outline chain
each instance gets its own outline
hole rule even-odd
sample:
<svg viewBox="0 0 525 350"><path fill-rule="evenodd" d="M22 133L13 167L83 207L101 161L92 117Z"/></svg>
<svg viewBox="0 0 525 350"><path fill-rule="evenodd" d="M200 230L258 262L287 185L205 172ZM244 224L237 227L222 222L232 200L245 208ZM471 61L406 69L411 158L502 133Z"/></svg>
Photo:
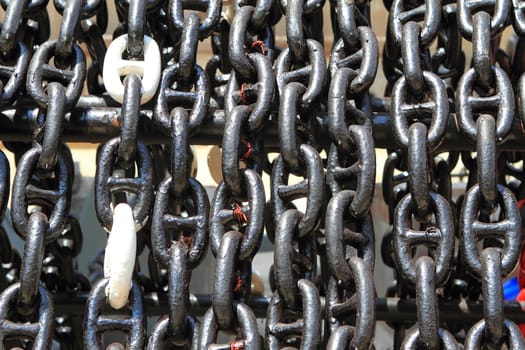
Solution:
<svg viewBox="0 0 525 350"><path fill-rule="evenodd" d="M521 216L525 198L524 131L525 119L525 11L520 0L383 0L388 13L386 33L378 33L374 2L367 0L232 0L52 0L0 0L5 13L0 30L0 139L16 161L0 150L0 341L2 349L190 349L194 350L295 349L524 349L525 316L519 304L507 295L509 281L517 273L519 287L525 291ZM75 216L80 176L74 172L78 156L66 142L87 141L98 145L93 189L95 214L107 239L84 272L78 261L89 253L93 233ZM220 180L214 189L192 167L201 155L194 145L220 145ZM379 294L385 285L376 272L387 266L394 279L384 296ZM261 289L257 272L263 259L269 274L269 290ZM391 344L383 344L380 319L394 330ZM211 287L204 295L195 293L196 286L209 278ZM323 11L331 17L331 33L324 22ZM375 227L384 227L388 232L378 237ZM387 82L376 76L380 66ZM383 166L380 180L375 168ZM383 160L378 149L387 149ZM200 272L211 268L209 277Z"/></svg>
<svg viewBox="0 0 525 350"><path fill-rule="evenodd" d="M501 87L511 85L505 70L496 66L490 55L492 43L487 38L496 37L504 27L506 12L510 11L511 4L504 1L498 3L493 13L480 10L473 13L466 2L460 1L459 6L459 22L463 36L473 42L473 56L472 67L462 76L458 88L457 96L460 127L467 136L476 142L477 148L476 166L478 174L478 182L469 189L463 200L460 222L460 231L462 235L461 246L467 266L477 278L481 278L483 305L483 319L474 325L466 335L465 348L470 349L477 348L485 344L489 348L500 348L504 342L513 348L521 348L525 346L522 338L516 331L516 325L505 318L502 306L502 299L496 299L502 295L502 277L506 276L516 265L519 255L520 217L515 197L505 184L498 184L496 166L497 144L502 142L508 135L512 126L514 110L514 96L511 89ZM478 107L493 97L494 112L478 113ZM482 103L476 107L470 95L475 88L479 89L479 97L474 97ZM493 240L481 233L487 225L492 226ZM479 251L476 246L475 240L484 240L483 248ZM480 114L475 123L472 118L474 113ZM493 214L497 208L501 211L497 217ZM505 229L498 229L504 225Z"/></svg>
<svg viewBox="0 0 525 350"><path fill-rule="evenodd" d="M369 89L375 77L378 66L378 47L377 40L370 26L370 2L352 3L338 1L331 5L336 19L334 31L335 42L331 52L329 68L332 80L328 92L328 125L332 143L328 154L327 181L331 194L326 210L325 222L326 258L330 276L327 280L326 289L327 311L325 316L331 332L327 345L327 349L355 348L368 350L373 340L375 325L375 289L372 277L375 259L375 237L370 208L374 194L376 164L372 131L372 114Z"/></svg>

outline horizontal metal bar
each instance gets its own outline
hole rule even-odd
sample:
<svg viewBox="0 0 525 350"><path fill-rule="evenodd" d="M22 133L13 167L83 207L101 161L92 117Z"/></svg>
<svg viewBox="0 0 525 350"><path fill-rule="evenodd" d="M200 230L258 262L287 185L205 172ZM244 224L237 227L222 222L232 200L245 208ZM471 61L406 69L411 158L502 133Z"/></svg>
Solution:
<svg viewBox="0 0 525 350"><path fill-rule="evenodd" d="M110 98L92 97L82 97L77 105L67 117L64 126L63 139L67 142L77 142L100 143L119 135L121 123L121 109ZM12 141L31 142L39 113L39 110L31 99L20 99L15 107L2 110L0 116L0 141ZM224 117L223 110L212 112L204 123L190 140L193 145L221 145L224 126ZM153 118L152 106L145 106L139 122L138 136L144 143L170 143L169 136ZM373 134L376 148L393 149L398 147L393 138L390 118L387 112L379 112L374 114L373 125ZM448 126L445 138L439 149L440 152L455 151L475 151L475 144L467 139L459 132L454 114L450 114ZM525 147L525 131L517 119L511 133L504 142L500 142L498 149L510 151L523 151ZM264 128L265 147L269 150L279 150L278 130L276 120L276 114L272 116ZM321 127L316 132L316 137L321 146L326 147L330 144L327 123L327 117L324 113L316 116L321 122ZM381 101L376 101L376 105L380 106Z"/></svg>
<svg viewBox="0 0 525 350"><path fill-rule="evenodd" d="M417 307L415 299L384 298L378 298L376 302L376 319L385 321L405 323L417 321ZM438 304L439 308L439 317L441 322L462 323L473 323L483 318L483 305L479 302L467 302L440 300ZM62 314L80 315L84 314L87 297L87 293L75 293L73 294L54 294L55 311L57 315ZM149 316L160 316L168 313L167 296L154 293L149 293L144 296L145 313ZM211 306L211 295L196 294L190 296L191 313L201 317ZM504 316L517 323L525 323L525 309L521 307L519 303L514 301L504 301ZM270 299L265 297L252 297L248 304L259 319L266 317L266 310Z"/></svg>

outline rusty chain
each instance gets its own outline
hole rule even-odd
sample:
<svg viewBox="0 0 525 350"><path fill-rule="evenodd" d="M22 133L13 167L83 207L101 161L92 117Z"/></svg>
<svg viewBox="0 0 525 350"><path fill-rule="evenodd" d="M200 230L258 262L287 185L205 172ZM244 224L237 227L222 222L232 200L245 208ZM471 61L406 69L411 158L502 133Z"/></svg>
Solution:
<svg viewBox="0 0 525 350"><path fill-rule="evenodd" d="M504 282L522 268L522 207L525 202L525 5L519 0L383 0L388 16L386 33L378 33L371 0L185 0L52 0L0 0L5 15L0 30L0 139L16 161L12 164L0 150L0 341L2 349L227 349L234 350L255 349L525 349L522 333L525 315L518 302L504 299ZM72 214L76 159L67 142L86 141L98 144L94 181L94 209L107 241L93 259L87 272L79 269L78 259L90 234ZM220 145L221 180L214 189L202 185L192 168L197 144ZM269 289L266 293L256 286L255 260L269 250ZM204 296L193 291L203 265L211 265L211 288ZM378 295L374 273L379 268L390 268L393 278L384 295ZM384 321L393 330L389 347L380 341L378 321ZM375 172L381 164L378 149L387 150L381 178ZM375 229L385 216L389 229L381 236ZM324 21L323 8L329 7L331 29ZM18 252L11 243L20 237L24 251ZM50 11L58 12L59 24L50 23ZM210 46L211 54L203 58L203 47ZM282 24L284 36L276 35L276 27ZM380 208L381 194L387 207Z"/></svg>

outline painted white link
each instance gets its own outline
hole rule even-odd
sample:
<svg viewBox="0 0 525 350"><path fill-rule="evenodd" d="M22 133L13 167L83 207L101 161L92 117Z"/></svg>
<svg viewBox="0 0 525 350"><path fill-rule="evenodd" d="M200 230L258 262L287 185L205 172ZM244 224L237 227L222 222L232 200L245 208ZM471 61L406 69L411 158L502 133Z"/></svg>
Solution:
<svg viewBox="0 0 525 350"><path fill-rule="evenodd" d="M127 203L120 203L114 208L112 229L109 235L105 252L104 267L104 276L110 279L106 289L106 295L108 298L110 306L118 310L127 304L129 293L132 283L132 278L136 255L136 232L132 209Z"/></svg>
<svg viewBox="0 0 525 350"><path fill-rule="evenodd" d="M113 40L109 46L104 59L103 78L105 87L109 95L117 102L122 103L124 94L124 85L120 78L126 75L135 73L142 77L142 88L141 105L146 103L152 99L156 93L160 81L161 73L161 56L159 48L155 40L148 36L144 36L144 56L143 60L129 60L122 58L127 46L128 36L125 34Z"/></svg>

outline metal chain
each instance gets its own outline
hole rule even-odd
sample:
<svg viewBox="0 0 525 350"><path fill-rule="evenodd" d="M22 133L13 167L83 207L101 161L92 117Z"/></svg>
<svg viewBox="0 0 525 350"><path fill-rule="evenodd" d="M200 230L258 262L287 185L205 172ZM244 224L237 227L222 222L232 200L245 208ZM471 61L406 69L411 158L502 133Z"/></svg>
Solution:
<svg viewBox="0 0 525 350"><path fill-rule="evenodd" d="M521 216L525 198L525 64L525 14L521 0L383 0L388 13L387 32L379 34L372 1L274 0L114 0L114 5L102 0L48 0L0 0L5 13L0 32L0 139L16 159L13 165L0 150L0 347L8 349L231 349L384 349L376 322L384 319L394 331L391 349L524 349L525 315L517 302L506 300L504 286L519 264L518 280L525 269ZM78 268L91 234L69 211L74 204L75 156L66 142L86 141L98 144L94 182L94 207L100 225L107 233L107 243L93 259L87 274ZM192 167L197 144L220 145L221 179L215 189L203 186ZM271 293L260 293L253 264L270 248L274 261L268 265ZM394 279L384 297L375 290L385 282L374 278L374 270L391 267ZM206 295L194 294L194 286L204 278L197 269L201 264L212 269L210 289ZM51 36L50 10L58 13L56 37ZM381 180L375 172L382 162L377 149L387 149ZM374 232L385 216L389 229L381 238ZM17 252L11 230L23 240L23 252ZM327 35L323 8L331 16L331 35ZM379 207L379 182L386 208ZM375 76L381 65L387 83ZM385 33L381 61L379 41ZM282 24L284 36L275 31Z"/></svg>

